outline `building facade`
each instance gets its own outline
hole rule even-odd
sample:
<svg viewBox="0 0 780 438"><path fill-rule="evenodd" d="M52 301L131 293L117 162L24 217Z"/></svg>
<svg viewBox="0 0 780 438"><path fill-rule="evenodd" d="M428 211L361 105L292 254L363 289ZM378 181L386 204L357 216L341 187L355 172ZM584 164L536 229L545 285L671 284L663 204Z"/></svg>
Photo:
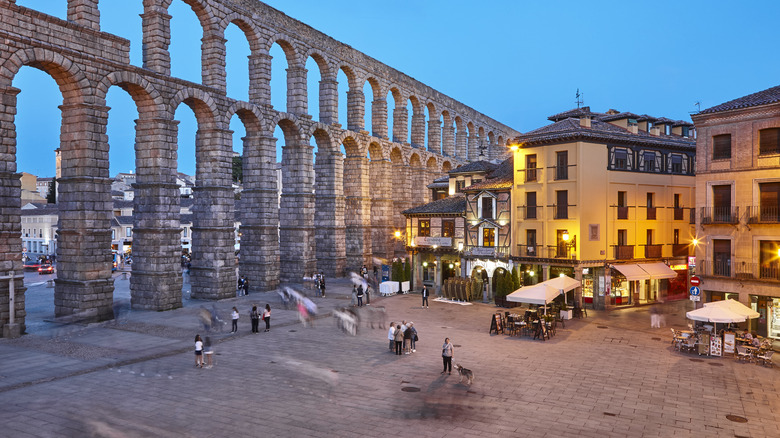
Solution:
<svg viewBox="0 0 780 438"><path fill-rule="evenodd" d="M696 228L699 243L696 247L696 271L701 280L702 300L711 301L733 298L751 307L760 314L759 318L749 321L750 329L762 336L780 339L780 86L729 101L692 116L698 132L696 190L697 207Z"/></svg>
<svg viewBox="0 0 780 438"><path fill-rule="evenodd" d="M606 113L591 112L588 106L549 117L553 123L515 138L515 188L512 192L513 233L512 260L522 265L524 284L533 284L556 276L567 275L582 281L582 287L574 292L572 297L589 306L599 309L622 305L635 305L684 296L688 273L688 257L693 229L691 214L694 205L694 176L695 148L691 123L610 110Z"/></svg>

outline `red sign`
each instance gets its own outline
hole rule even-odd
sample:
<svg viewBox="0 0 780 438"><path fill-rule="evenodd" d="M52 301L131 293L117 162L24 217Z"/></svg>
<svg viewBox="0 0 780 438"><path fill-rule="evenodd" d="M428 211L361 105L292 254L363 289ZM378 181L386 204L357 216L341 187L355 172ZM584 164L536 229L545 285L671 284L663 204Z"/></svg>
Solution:
<svg viewBox="0 0 780 438"><path fill-rule="evenodd" d="M699 277L695 276L692 276L690 280L690 284L693 286L699 286L701 282Z"/></svg>

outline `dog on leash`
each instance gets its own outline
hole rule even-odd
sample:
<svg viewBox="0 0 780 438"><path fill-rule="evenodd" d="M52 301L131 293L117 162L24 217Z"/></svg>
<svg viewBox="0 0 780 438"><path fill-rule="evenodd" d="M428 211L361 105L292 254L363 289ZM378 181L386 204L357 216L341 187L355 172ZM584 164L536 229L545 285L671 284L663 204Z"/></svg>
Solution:
<svg viewBox="0 0 780 438"><path fill-rule="evenodd" d="M472 371L473 370L467 369L458 364L456 364L455 367L458 372L460 376L460 379L459 383L462 383L464 378L466 379L468 385L471 386L472 383L474 379L474 375Z"/></svg>

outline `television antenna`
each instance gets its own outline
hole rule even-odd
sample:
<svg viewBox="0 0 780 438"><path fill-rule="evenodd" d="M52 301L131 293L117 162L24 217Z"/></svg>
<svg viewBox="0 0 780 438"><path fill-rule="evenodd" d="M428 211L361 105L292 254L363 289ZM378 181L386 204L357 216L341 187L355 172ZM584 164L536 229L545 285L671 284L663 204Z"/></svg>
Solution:
<svg viewBox="0 0 780 438"><path fill-rule="evenodd" d="M583 103L583 99L582 101L583 94L581 93L580 92L579 88L577 88L576 95L575 94L576 100L575 102L577 105L578 110Z"/></svg>

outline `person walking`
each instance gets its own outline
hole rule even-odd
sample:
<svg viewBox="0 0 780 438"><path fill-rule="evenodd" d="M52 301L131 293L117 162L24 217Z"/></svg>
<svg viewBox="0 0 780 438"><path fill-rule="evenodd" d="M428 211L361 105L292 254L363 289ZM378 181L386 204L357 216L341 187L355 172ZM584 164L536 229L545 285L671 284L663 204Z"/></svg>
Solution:
<svg viewBox="0 0 780 438"><path fill-rule="evenodd" d="M357 286L353 284L353 287L351 295L351 306L354 307L356 306L357 300Z"/></svg>
<svg viewBox="0 0 780 438"><path fill-rule="evenodd" d="M269 332L270 330L270 325L271 309L269 304L266 304L265 309L262 316L265 323L265 332Z"/></svg>
<svg viewBox="0 0 780 438"><path fill-rule="evenodd" d="M252 327L251 332L254 333L258 333L259 331L259 321L260 315L259 313L256 305L253 305L250 315Z"/></svg>
<svg viewBox="0 0 780 438"><path fill-rule="evenodd" d="M357 299L357 305L358 307L362 307L363 303L363 299L364 293L362 284L357 287L357 295L356 293Z"/></svg>
<svg viewBox="0 0 780 438"><path fill-rule="evenodd" d="M315 273L314 278L315 296L318 297L321 295L320 280L320 275L319 273Z"/></svg>
<svg viewBox="0 0 780 438"><path fill-rule="evenodd" d="M370 295L371 285L369 284L367 284L365 292L366 304L367 306L370 305Z"/></svg>
<svg viewBox="0 0 780 438"><path fill-rule="evenodd" d="M202 339L198 333L195 339L195 367L202 368L203 366L203 343Z"/></svg>
<svg viewBox="0 0 780 438"><path fill-rule="evenodd" d="M389 345L389 349L392 353L394 349L394 333L395 331L394 322L390 322L389 326L388 335Z"/></svg>
<svg viewBox="0 0 780 438"><path fill-rule="evenodd" d="M415 327L414 326L413 322L409 322L409 329L411 330L410 343L411 353L417 352L416 351L416 343L418 339L417 331Z"/></svg>
<svg viewBox="0 0 780 438"><path fill-rule="evenodd" d="M448 375L451 374L452 366L452 359L454 355L454 347L451 342L449 338L445 338L445 340L442 349L443 364L444 368L441 374L448 373Z"/></svg>
<svg viewBox="0 0 780 438"><path fill-rule="evenodd" d="M427 308L428 308L428 299L429 293L427 288L424 284L421 292L422 296L422 307Z"/></svg>
<svg viewBox="0 0 780 438"><path fill-rule="evenodd" d="M320 276L320 293L321 297L325 298L325 288L326 290L325 284L325 280L324 273L325 272L321 271Z"/></svg>
<svg viewBox="0 0 780 438"><path fill-rule="evenodd" d="M239 317L239 313L236 307L232 307L232 328L231 333L236 333L237 331L237 325Z"/></svg>
<svg viewBox="0 0 780 438"><path fill-rule="evenodd" d="M211 340L209 336L206 336L204 343L204 351L203 356L205 363L205 367L208 369L212 368L213 364L213 349Z"/></svg>
<svg viewBox="0 0 780 438"><path fill-rule="evenodd" d="M395 350L395 354L397 355L401 355L402 353L403 336L403 330L401 329L401 325L397 325L395 332L394 330Z"/></svg>

